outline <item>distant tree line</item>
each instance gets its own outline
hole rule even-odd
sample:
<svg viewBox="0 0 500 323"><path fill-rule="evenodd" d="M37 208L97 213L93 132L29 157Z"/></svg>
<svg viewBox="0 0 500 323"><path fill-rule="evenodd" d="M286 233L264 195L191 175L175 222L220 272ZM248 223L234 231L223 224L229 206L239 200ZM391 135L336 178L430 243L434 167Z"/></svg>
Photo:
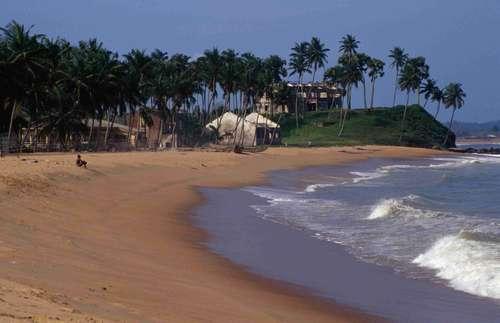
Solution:
<svg viewBox="0 0 500 323"><path fill-rule="evenodd" d="M220 50L216 48L206 50L198 59L182 54L170 54L158 49L148 53L142 50L134 49L122 56L106 48L96 38L72 44L62 38L52 39L14 21L1 29L0 42L0 134L4 134L9 145L14 140L21 145L29 135L48 136L66 146L71 138L84 138L96 148L107 146L110 128L118 117L139 116L148 123L152 113L158 114L164 124L172 126L173 137L177 134L176 125L180 114L189 115L201 129L210 120L227 111L242 113L254 109L258 98L264 95L276 104L287 102L290 95L287 80L295 75L300 86L304 84L306 75L314 82L318 79L338 87L342 92L340 137L352 106L352 93L355 88L362 88L365 108L374 108L376 81L384 75L385 64L381 59L373 58L359 51L359 41L352 35L344 36L340 42L338 63L332 67L326 67L329 49L315 36L308 42L298 42L293 46L288 62L277 54L262 58L248 52L241 54L232 49ZM397 47L390 51L391 66L395 73L394 107L396 103L397 91L403 91L407 98L401 124L403 129L411 94L416 94L416 102L420 105L421 95L425 99L424 107L431 101L437 104L435 116L437 117L441 105L453 108L451 127L455 110L463 106L465 95L460 84L452 82L442 90L431 77L424 57L411 58L403 49ZM295 94L295 110L296 126L299 127L301 97ZM105 134L100 133L104 120L107 126ZM368 100L368 88L371 93Z"/></svg>

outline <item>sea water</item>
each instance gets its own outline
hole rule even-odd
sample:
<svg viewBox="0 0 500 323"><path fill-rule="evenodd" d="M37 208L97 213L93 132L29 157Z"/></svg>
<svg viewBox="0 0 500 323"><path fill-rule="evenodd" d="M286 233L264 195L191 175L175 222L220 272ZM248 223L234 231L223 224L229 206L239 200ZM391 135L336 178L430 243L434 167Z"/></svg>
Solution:
<svg viewBox="0 0 500 323"><path fill-rule="evenodd" d="M280 186L250 187L243 189L265 200L252 206L258 216L269 221L297 228L318 239L342 245L353 255L362 261L390 267L397 272L410 278L430 280L457 290L500 302L500 157L492 155L459 155L407 161L381 160L369 162L362 167L354 166L318 170L302 177L299 185L285 185L283 179Z"/></svg>

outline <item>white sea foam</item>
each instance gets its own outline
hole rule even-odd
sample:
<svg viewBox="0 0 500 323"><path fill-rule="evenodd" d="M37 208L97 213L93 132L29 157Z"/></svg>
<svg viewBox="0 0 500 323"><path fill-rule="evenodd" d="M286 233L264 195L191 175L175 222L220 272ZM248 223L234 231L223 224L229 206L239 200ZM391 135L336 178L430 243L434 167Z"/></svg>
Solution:
<svg viewBox="0 0 500 323"><path fill-rule="evenodd" d="M280 205L285 204L290 206L288 207L302 207L303 205L314 204L324 208L330 207L334 205L338 205L339 203L335 201L331 200L313 199L308 198L301 192L296 192L276 189L268 188L250 187L245 189L246 191L251 193L259 197L263 198L267 200L269 204L274 205ZM331 185L329 184L317 184L322 186L327 185Z"/></svg>
<svg viewBox="0 0 500 323"><path fill-rule="evenodd" d="M404 209L409 209L405 206L396 199L385 199L380 202L374 206L370 214L367 219L371 220L384 218L392 216Z"/></svg>
<svg viewBox="0 0 500 323"><path fill-rule="evenodd" d="M400 199L385 199L381 200L376 204L373 207L370 214L367 218L369 220L381 219L385 218L398 217L414 218L433 217L440 215L440 213L435 211L418 209L411 206L406 203L418 199L419 197L415 195L410 195Z"/></svg>
<svg viewBox="0 0 500 323"><path fill-rule="evenodd" d="M382 177L387 175L388 171L384 170L376 170L378 171L370 172L350 172L351 175L358 176L354 178L353 179L353 183L359 183L363 181L373 180L374 179Z"/></svg>
<svg viewBox="0 0 500 323"><path fill-rule="evenodd" d="M500 157L483 155L479 156L466 156L434 158L414 165L404 163L379 167L373 171L361 172L351 172L354 178L347 183L338 182L313 184L298 192L291 189L265 188L259 187L246 189L252 193L267 200L263 203L252 206L260 217L278 223L309 231L317 238L345 245L348 251L363 260L392 266L411 275L428 277L428 269L435 270L436 276L449 282L450 287L476 295L500 299L500 225L496 217L491 218L491 211L484 217L472 213L466 208L463 213L461 208L446 204L455 201L446 194L442 197L419 187L398 186L406 177L396 173L411 174L410 178L421 173L431 178L441 178L441 171L445 170L451 174L461 174L461 167L473 167L500 163ZM353 204L345 194L353 183L369 195L366 199L355 198ZM308 194L331 186L338 188L339 194L325 194L324 199L314 199L315 194ZM381 190L382 196L377 193L377 185L386 188L394 184L394 190ZM375 200L384 196L388 191L395 194L385 199ZM394 173L398 180L393 182L389 176ZM425 270L410 265L412 262ZM364 187L367 180L371 187ZM411 193L423 195L413 195L401 196Z"/></svg>
<svg viewBox="0 0 500 323"><path fill-rule="evenodd" d="M432 160L440 162L427 165L417 165L399 164L383 166L378 168L374 171L368 172L350 172L350 174L356 176L353 180L353 183L359 183L364 181L368 181L386 176L394 171L409 169L415 169L436 168L440 169L455 168L469 165L473 164L484 163L496 163L500 162L500 158L484 157L465 157L463 158L435 158Z"/></svg>
<svg viewBox="0 0 500 323"><path fill-rule="evenodd" d="M460 167L463 167L475 164L493 164L500 163L500 156L496 155L492 155L476 154L478 155L459 157L441 157L433 158L432 160L440 163L433 163L426 165L419 165L399 164L382 166L371 172L358 172L354 171L349 173L355 176L352 181L355 184L362 182L380 178L386 176L394 171L410 169L424 169L428 168L435 169L452 169Z"/></svg>
<svg viewBox="0 0 500 323"><path fill-rule="evenodd" d="M447 159L452 161L436 164L432 164L427 167L431 168L454 168L466 166L473 164L478 164L484 161L480 160L482 159L472 158L466 158L462 159Z"/></svg>
<svg viewBox="0 0 500 323"><path fill-rule="evenodd" d="M436 270L437 276L448 281L451 287L462 291L481 296L500 299L500 259L498 255L500 254L500 244L483 239L477 240L463 237L462 235L451 235L442 238L435 243L429 250L415 258L413 262L419 266Z"/></svg>
<svg viewBox="0 0 500 323"><path fill-rule="evenodd" d="M390 165L381 167L381 169L385 170L389 170L407 169L418 168L421 166L411 165L404 164L400 165Z"/></svg>
<svg viewBox="0 0 500 323"><path fill-rule="evenodd" d="M430 168L454 168L468 166L475 164L495 164L500 163L500 156L498 155L478 154L474 154L470 156L466 156L459 158L435 158L432 160L438 161L442 161L443 163L429 165Z"/></svg>
<svg viewBox="0 0 500 323"><path fill-rule="evenodd" d="M304 192L308 193L312 193L317 191L319 189L324 188L331 187L335 186L335 184L327 183L323 184L314 184L310 185L305 188Z"/></svg>

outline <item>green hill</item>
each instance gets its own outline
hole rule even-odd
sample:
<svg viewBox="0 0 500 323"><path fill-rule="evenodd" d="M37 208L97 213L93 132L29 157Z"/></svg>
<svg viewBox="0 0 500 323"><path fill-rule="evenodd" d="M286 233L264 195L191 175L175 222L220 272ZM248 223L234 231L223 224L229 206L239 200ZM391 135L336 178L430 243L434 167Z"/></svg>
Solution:
<svg viewBox="0 0 500 323"><path fill-rule="evenodd" d="M282 143L295 146L331 146L376 144L381 145L400 145L418 147L425 147L442 146L447 131L446 127L436 120L422 107L415 105L408 108L406 126L400 144L401 123L404 106L400 106L392 108L358 109L351 111L345 125L343 135L338 137L340 118L338 109L336 110L306 113L300 121L300 126L297 130L293 113L281 118ZM455 135L451 132L447 146L455 146Z"/></svg>

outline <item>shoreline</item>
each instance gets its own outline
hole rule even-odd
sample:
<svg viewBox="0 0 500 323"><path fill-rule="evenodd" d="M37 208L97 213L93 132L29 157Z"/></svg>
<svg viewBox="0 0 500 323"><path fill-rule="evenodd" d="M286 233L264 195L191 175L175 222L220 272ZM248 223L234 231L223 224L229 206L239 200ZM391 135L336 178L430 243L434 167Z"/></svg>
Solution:
<svg viewBox="0 0 500 323"><path fill-rule="evenodd" d="M263 153L247 155L199 152L104 154L90 154L85 156L89 162L88 174L73 166L73 155L37 155L23 156L27 161L16 160L13 156L1 161L11 167L37 159L37 163L16 170L0 171L0 177L9 196L16 195L11 201L0 200L3 210L21 212L7 218L9 225L1 231L2 251L1 256L13 266L0 269L0 277L44 290L48 296L34 296L31 301L56 299L54 309L44 309L40 304L40 314L33 310L31 315L53 315L60 308L70 309L68 313L62 310L61 318L86 317L114 320L131 320L138 319L150 321L173 320L192 321L207 320L230 321L301 321L308 319L318 321L369 321L372 317L329 302L275 285L265 278L253 277L240 267L212 254L206 247L200 247L208 233L193 227L189 220L190 211L203 201L196 189L200 187L231 187L264 183L267 171L346 163L376 157L422 157L443 153L431 150L375 146L363 148L271 149ZM17 316L25 315L26 307L14 304L7 314ZM38 170L43 162L56 166ZM36 250L27 250L36 243ZM43 207L50 212L39 212ZM36 190L44 190L41 196Z"/></svg>
<svg viewBox="0 0 500 323"><path fill-rule="evenodd" d="M256 274L304 287L308 294L331 300L338 304L355 307L363 312L383 317L389 320L422 322L426 321L489 322L499 311L495 301L452 288L445 280L437 279L432 271L422 270L415 276L415 271L399 271L389 265L364 261L351 252L346 244L333 243L326 239L318 239L315 235L323 233L319 229L309 228L300 221L294 222L293 217L307 218L308 211L299 206L296 214L287 218L282 209L291 208L289 198L296 197L300 200L327 198L327 194L302 197L310 183L322 183L321 178L334 178L343 184L352 171L369 172L377 167L399 164L418 165L426 159L393 159L376 158L347 165L310 167L300 171L275 171L269 174L270 183L236 190L220 188L202 190L207 200L195 213L195 223L212 234L207 246L216 253ZM277 203L282 206L276 217L272 215ZM315 211L311 211L313 216L320 217ZM234 203L225 203L226 197ZM376 299L383 299L383 303L377 303ZM327 190L331 194L338 193Z"/></svg>

